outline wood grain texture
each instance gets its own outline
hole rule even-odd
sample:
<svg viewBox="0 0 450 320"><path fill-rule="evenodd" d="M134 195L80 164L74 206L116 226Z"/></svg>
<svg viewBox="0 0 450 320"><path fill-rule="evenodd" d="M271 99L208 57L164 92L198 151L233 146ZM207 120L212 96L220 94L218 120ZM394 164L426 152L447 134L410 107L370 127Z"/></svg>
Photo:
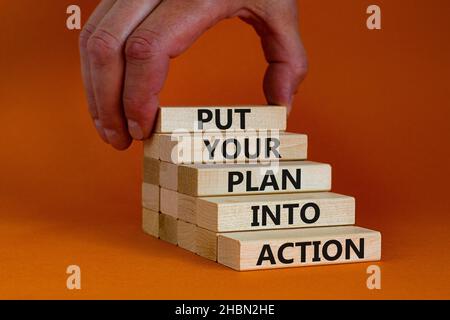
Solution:
<svg viewBox="0 0 450 320"><path fill-rule="evenodd" d="M154 211L159 212L160 208L160 190L159 186L147 183L142 183L142 206L146 208Z"/></svg>
<svg viewBox="0 0 450 320"><path fill-rule="evenodd" d="M208 164L180 165L178 168L178 192L193 196L204 196L227 195L250 194L277 193L323 191L329 191L331 188L331 165L308 161L286 161L284 162L279 162L273 166L260 165L256 164Z"/></svg>
<svg viewBox="0 0 450 320"><path fill-rule="evenodd" d="M205 258L213 261L217 261L217 249L218 233L198 227L196 229L196 253L201 256Z"/></svg>
<svg viewBox="0 0 450 320"><path fill-rule="evenodd" d="M329 192L319 192L317 193L298 193L228 196L220 197L205 197L197 199L196 221L200 227L217 232L244 231L272 229L350 225L355 223L355 198ZM272 215L276 219L271 219Z"/></svg>
<svg viewBox="0 0 450 320"><path fill-rule="evenodd" d="M151 137L143 142L144 156L144 157L151 158L159 160L160 158L160 135L158 134L152 134Z"/></svg>
<svg viewBox="0 0 450 320"><path fill-rule="evenodd" d="M231 130L246 130L250 129L261 130L270 130L268 129L282 130L286 130L286 108L279 106L206 106L204 107L160 107L158 113L154 131L158 133L169 133L182 130L185 132L206 131ZM208 119L207 115L210 113L211 117L209 121L199 121L199 111L203 115L200 119ZM242 115L246 116L244 121L242 121Z"/></svg>
<svg viewBox="0 0 450 320"><path fill-rule="evenodd" d="M353 226L344 226L342 227L332 227L258 231L250 232L224 233L218 235L218 262L236 270L252 270L328 264L360 262L367 261L378 261L381 257L381 236L379 232Z"/></svg>
<svg viewBox="0 0 450 320"><path fill-rule="evenodd" d="M178 219L188 222L196 224L196 198L188 195L182 194L172 190L161 188L160 205L160 212L166 214L170 215Z"/></svg>
<svg viewBox="0 0 450 320"><path fill-rule="evenodd" d="M160 185L160 161L156 159L144 157L143 162L143 182L150 184L156 185Z"/></svg>
<svg viewBox="0 0 450 320"><path fill-rule="evenodd" d="M144 232L154 237L158 238L159 236L159 213L145 208L143 208L142 211L142 227Z"/></svg>
<svg viewBox="0 0 450 320"><path fill-rule="evenodd" d="M166 189L177 191L178 185L178 166L174 164L166 162L160 161L160 169L159 176L160 186Z"/></svg>
<svg viewBox="0 0 450 320"><path fill-rule="evenodd" d="M197 226L194 224L180 220L178 220L177 227L177 232L178 246L194 253L196 253L196 234Z"/></svg>
<svg viewBox="0 0 450 320"><path fill-rule="evenodd" d="M178 218L178 192L171 190L163 188L161 188L160 193L160 212L171 216L175 218Z"/></svg>
<svg viewBox="0 0 450 320"><path fill-rule="evenodd" d="M299 134L273 131L247 131L245 132L227 132L176 134L153 134L151 139L144 143L144 153L146 156L151 155L160 160L177 164L210 163L258 162L266 162L274 160L303 160L307 158L307 136L303 134ZM155 140L159 141L159 148L158 152L155 151Z"/></svg>
<svg viewBox="0 0 450 320"><path fill-rule="evenodd" d="M187 195L179 193L178 194L178 218L187 222L195 224L197 223L196 219L197 205L197 198Z"/></svg>
<svg viewBox="0 0 450 320"><path fill-rule="evenodd" d="M160 213L159 216L159 235L160 239L173 244L176 245L178 244L177 233L178 235L178 220L172 216Z"/></svg>

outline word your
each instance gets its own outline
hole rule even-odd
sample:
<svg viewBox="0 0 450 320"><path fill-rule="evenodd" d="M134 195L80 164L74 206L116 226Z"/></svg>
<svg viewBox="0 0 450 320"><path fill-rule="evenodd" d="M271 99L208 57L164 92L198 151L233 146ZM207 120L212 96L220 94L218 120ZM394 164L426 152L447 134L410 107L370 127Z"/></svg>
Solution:
<svg viewBox="0 0 450 320"><path fill-rule="evenodd" d="M208 109L198 109L197 113L198 115L197 119L198 129L202 130L204 124L210 122L214 119L217 128L221 130L226 130L231 128L233 124L233 113L239 114L239 129L246 129L245 122L246 118L246 114L250 113L252 109L227 109L225 119L222 118L220 109L215 109L213 114L213 111Z"/></svg>
<svg viewBox="0 0 450 320"><path fill-rule="evenodd" d="M258 185L252 185L252 179L253 171L245 171L245 173L237 171L230 171L228 174L228 192L233 192L235 186L239 185L245 181L246 192L263 191L267 189L274 190L287 190L289 184L295 189L301 189L301 169L295 169L295 178L291 173L289 169L281 169L281 189L278 180L277 182L277 177L272 170L267 170L263 177L262 182Z"/></svg>
<svg viewBox="0 0 450 320"><path fill-rule="evenodd" d="M237 133L233 131L212 132L177 132L171 135L170 139L174 142L170 154L172 162L177 163L198 163L202 162L231 163L238 161L250 163L264 163L268 164L276 162L283 158L282 152L282 145L283 141L279 130L257 130L249 129L242 133Z"/></svg>
<svg viewBox="0 0 450 320"><path fill-rule="evenodd" d="M281 158L278 149L280 145L280 139L271 137L263 138L258 138L260 137L252 138L247 137L240 140L233 138L222 140L216 139L212 141L208 139L204 139L203 142L208 153L208 159L211 160L215 159L216 152L217 148L221 154L225 159L234 160L238 158L242 154L248 159L257 159L263 155L266 158ZM220 148L217 147L220 143Z"/></svg>
<svg viewBox="0 0 450 320"><path fill-rule="evenodd" d="M277 259L275 259L274 253L270 244L264 244L262 248L256 264L257 266L262 265L266 260L272 265L277 265L277 260L282 264L291 264L295 262L295 258L287 258L284 251L288 248L299 248L297 258L300 263L313 262L319 262L323 260L330 261L336 261L344 256L344 260L350 260L352 251L359 259L364 259L364 238L359 238L359 247L354 243L352 239L346 239L344 248L340 241L336 240L328 240L323 245L321 241L303 242L288 242L279 246L276 253ZM307 248L311 246L313 247L313 252L312 257L307 255Z"/></svg>
<svg viewBox="0 0 450 320"><path fill-rule="evenodd" d="M295 209L300 209L298 216L303 223L308 224L312 224L318 221L320 214L320 209L318 205L314 203L307 203L300 207L300 204L296 203L291 204L275 205L275 212L273 212L269 205L253 206L251 207L253 215L253 220L251 224L252 227L261 226L267 226L267 221L269 217L272 224L279 226L281 223L281 213L282 209L287 209L288 221L288 225L294 224L294 217ZM311 218L307 218L307 209L312 209L314 214ZM261 215L261 223L258 221Z"/></svg>

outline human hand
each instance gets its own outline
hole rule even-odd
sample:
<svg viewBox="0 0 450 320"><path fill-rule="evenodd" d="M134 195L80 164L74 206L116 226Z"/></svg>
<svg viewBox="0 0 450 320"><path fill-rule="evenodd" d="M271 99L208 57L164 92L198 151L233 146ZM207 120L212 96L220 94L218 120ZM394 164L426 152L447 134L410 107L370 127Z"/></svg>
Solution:
<svg viewBox="0 0 450 320"><path fill-rule="evenodd" d="M252 25L261 39L265 57L269 65L265 74L263 87L268 104L291 106L293 97L307 70L307 59L299 34L296 0L102 0L85 25L80 35L80 50L83 80L88 100L89 110L99 134L105 142L120 150L128 148L133 139L140 140L147 138L151 133L158 106L158 94L162 89L167 76L170 59L178 56L190 47L198 37L221 20L233 17L238 17Z"/></svg>

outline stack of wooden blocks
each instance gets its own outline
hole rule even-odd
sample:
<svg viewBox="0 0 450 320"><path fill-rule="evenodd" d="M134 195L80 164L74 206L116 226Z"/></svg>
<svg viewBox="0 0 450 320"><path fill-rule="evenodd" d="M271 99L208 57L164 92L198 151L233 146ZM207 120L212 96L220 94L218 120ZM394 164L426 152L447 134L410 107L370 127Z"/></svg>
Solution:
<svg viewBox="0 0 450 320"><path fill-rule="evenodd" d="M143 228L146 233L237 270L249 270L379 260L381 255L381 233L355 226L355 198L331 192L331 165L307 161L307 135L286 132L286 107L245 106L239 107L160 107L155 132L144 144L144 173L142 190Z"/></svg>

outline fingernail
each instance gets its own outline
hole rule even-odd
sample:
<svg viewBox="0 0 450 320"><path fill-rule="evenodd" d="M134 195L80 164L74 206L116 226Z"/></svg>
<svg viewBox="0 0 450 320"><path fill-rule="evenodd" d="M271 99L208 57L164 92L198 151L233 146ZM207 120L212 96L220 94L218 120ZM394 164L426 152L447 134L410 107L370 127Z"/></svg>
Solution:
<svg viewBox="0 0 450 320"><path fill-rule="evenodd" d="M104 142L109 143L108 139L107 138L104 130L100 122L100 120L96 119L94 121L97 131Z"/></svg>
<svg viewBox="0 0 450 320"><path fill-rule="evenodd" d="M107 128L103 129L105 133L106 137L106 138L109 142L111 145L111 141L112 142L116 140L118 135L116 131L112 129L105 129Z"/></svg>
<svg viewBox="0 0 450 320"><path fill-rule="evenodd" d="M137 140L141 140L144 138L144 134L142 129L141 128L138 123L132 120L128 120L128 129L130 134L133 138Z"/></svg>

